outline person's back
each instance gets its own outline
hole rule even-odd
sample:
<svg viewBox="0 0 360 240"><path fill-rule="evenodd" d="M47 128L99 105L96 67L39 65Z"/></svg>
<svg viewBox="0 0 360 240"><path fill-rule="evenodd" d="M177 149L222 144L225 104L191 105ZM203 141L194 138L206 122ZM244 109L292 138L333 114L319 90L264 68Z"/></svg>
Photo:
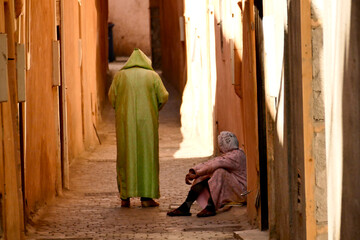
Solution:
<svg viewBox="0 0 360 240"><path fill-rule="evenodd" d="M125 115L129 113L129 112L133 112L138 120L150 120L148 116L152 116L151 120L157 121L158 110L157 101L156 89L155 88L156 83L157 75L154 71L137 67L133 67L133 68L121 70L114 78L121 78L121 81L119 81L117 89L119 90L118 95L117 104L121 106L129 105L127 106L132 108L130 109L119 109L119 114ZM127 103L132 102L132 105Z"/></svg>
<svg viewBox="0 0 360 240"><path fill-rule="evenodd" d="M109 91L109 98L116 112L117 158L118 188L122 199L129 202L129 197L159 198L159 186L158 117L158 112L167 100L168 94L158 74L152 69L150 60L139 50L136 48L125 65L115 76Z"/></svg>

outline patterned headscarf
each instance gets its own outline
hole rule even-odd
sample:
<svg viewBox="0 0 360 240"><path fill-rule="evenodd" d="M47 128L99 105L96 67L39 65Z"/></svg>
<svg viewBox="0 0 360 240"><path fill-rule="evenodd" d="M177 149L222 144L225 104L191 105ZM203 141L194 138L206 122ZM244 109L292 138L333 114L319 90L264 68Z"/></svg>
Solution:
<svg viewBox="0 0 360 240"><path fill-rule="evenodd" d="M236 137L233 133L227 131L223 131L219 134L218 139L218 144L219 150L223 153L225 153L239 148L239 143Z"/></svg>

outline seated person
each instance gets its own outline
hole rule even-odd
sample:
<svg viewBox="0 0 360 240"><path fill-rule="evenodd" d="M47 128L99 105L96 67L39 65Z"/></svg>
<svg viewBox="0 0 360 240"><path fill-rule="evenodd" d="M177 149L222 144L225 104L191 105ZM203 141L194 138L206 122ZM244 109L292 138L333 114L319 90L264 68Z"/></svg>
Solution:
<svg viewBox="0 0 360 240"><path fill-rule="evenodd" d="M194 180L185 202L179 207L167 213L168 216L191 216L190 207L196 199L198 202L204 209L196 215L199 217L215 216L217 210L225 206L225 204L232 202L246 202L246 198L240 194L247 191L246 159L245 152L241 149L240 150L238 141L235 135L232 132L222 131L218 137L218 145L221 155L211 159L204 163L201 163L190 169L185 178L186 184L191 185L191 181Z"/></svg>

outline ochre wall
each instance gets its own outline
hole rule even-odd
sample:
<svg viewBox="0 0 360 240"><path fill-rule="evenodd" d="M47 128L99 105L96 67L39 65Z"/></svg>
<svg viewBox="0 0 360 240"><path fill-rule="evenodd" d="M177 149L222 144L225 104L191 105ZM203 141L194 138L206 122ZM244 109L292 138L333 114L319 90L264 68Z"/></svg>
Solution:
<svg viewBox="0 0 360 240"><path fill-rule="evenodd" d="M54 1L40 0L38 2L30 1L30 14L31 18L30 27L30 58L31 56L30 68L27 72L26 87L26 127L25 180L25 193L27 213L34 211L48 200L55 196L56 160L56 133L55 118L57 110L53 104L52 69L52 42L54 38L55 25L53 20L54 18ZM43 20L48 18L48 22Z"/></svg>
<svg viewBox="0 0 360 240"><path fill-rule="evenodd" d="M64 41L64 50L65 52L63 62L65 66L64 76L66 84L67 110L67 117L68 149L68 157L70 162L83 151L84 147L83 140L82 111L82 87L81 85L82 81L80 73L80 47L79 41L80 37L79 34L80 30L79 21L79 5L78 1L70 0L72 1L64 1L64 24L61 26L66 26L64 36L62 36L62 41Z"/></svg>
<svg viewBox="0 0 360 240"><path fill-rule="evenodd" d="M220 9L218 3L215 6L215 19L214 26L215 30L216 54L216 67L217 75L216 96L215 113L217 125L217 134L223 131L231 131L236 135L239 141L240 147L244 147L245 142L244 142L243 119L244 117L242 107L243 101L236 93L232 81L232 77L231 73L232 69L230 56L231 52L229 39L230 35L225 33L225 28L229 29L231 27L231 23L225 19L223 19L222 28L223 26L223 36L222 34L223 47L221 47L221 42L220 25L217 24L220 22ZM241 39L236 38L236 45L240 48L242 43ZM241 69L241 62L237 62L234 66L234 69ZM240 22L240 18L237 26L239 30L241 29ZM229 19L229 12L223 17ZM235 76L236 77L241 78L240 74ZM238 54L236 51L234 54ZM242 56L238 56L239 59Z"/></svg>
<svg viewBox="0 0 360 240"><path fill-rule="evenodd" d="M72 161L87 147L98 143L94 126L96 127L99 120L101 120L101 110L106 100L105 86L106 82L107 58L107 2L98 0L85 1L79 6L78 1L71 1L65 2L65 6L64 19L66 28L65 33L65 72L67 92L67 121L69 145L69 160Z"/></svg>
<svg viewBox="0 0 360 240"><path fill-rule="evenodd" d="M65 69L63 77L66 85L68 149L70 162L80 155L83 150L90 146L98 143L94 128L101 120L101 110L106 100L105 86L106 82L107 56L107 2L99 0L83 1L80 9L77 1L64 1L64 35L62 39L65 53L63 61ZM26 138L25 183L25 195L27 202L27 214L35 211L45 203L56 195L56 163L57 155L60 151L57 144L57 117L60 111L53 100L58 96L52 85L53 68L52 63L52 42L55 38L54 6L53 2L42 0L35 3L31 2L30 51L31 59L30 68L27 72L26 98ZM82 59L80 66L80 55Z"/></svg>
<svg viewBox="0 0 360 240"><path fill-rule="evenodd" d="M147 55L151 56L150 33L150 23L149 0L134 0L130 1L126 0L109 0L109 22L116 24L113 28L114 48L115 55L120 56L130 56L134 48L139 48Z"/></svg>
<svg viewBox="0 0 360 240"><path fill-rule="evenodd" d="M101 119L101 110L107 100L106 86L107 54L107 19L108 7L106 1L96 0L91 0L82 3L82 14L81 18L82 30L81 34L83 50L82 53L82 74L84 117L84 136L86 145L98 143L94 126L96 126Z"/></svg>
<svg viewBox="0 0 360 240"><path fill-rule="evenodd" d="M108 59L108 27L107 29L108 21L108 1L100 0L96 0L95 4L97 12L96 45L96 72L97 100L98 104L97 117L98 121L101 117L100 113L108 100L107 95L107 87L106 83L107 79Z"/></svg>
<svg viewBox="0 0 360 240"><path fill-rule="evenodd" d="M260 226L260 207L255 205L255 199L260 190L259 181L259 165L257 99L257 92L255 54L255 48L254 29L250 30L250 22L254 22L253 15L251 15L253 1L248 1L244 4L242 12L239 6L231 1L215 1L215 30L217 75L216 98L215 108L217 133L225 130L230 131L235 133L239 141L240 147L244 149L247 157L247 188L253 192L247 196L248 200L247 208L250 222Z"/></svg>
<svg viewBox="0 0 360 240"><path fill-rule="evenodd" d="M165 79L173 84L179 92L183 92L186 82L186 50L185 41L180 41L180 32L179 17L184 15L184 6L183 0L169 1L163 0L159 0L160 8L161 34L162 58L162 67L163 75ZM184 23L184 32L185 30L185 21Z"/></svg>

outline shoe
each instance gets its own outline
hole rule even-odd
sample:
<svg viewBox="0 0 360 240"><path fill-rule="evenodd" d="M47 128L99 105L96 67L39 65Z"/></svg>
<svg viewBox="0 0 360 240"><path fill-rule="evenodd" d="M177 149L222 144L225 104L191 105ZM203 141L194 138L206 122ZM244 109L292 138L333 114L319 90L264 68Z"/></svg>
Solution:
<svg viewBox="0 0 360 240"><path fill-rule="evenodd" d="M178 209L179 208L175 209L171 211L167 212L167 215L172 217L173 216L191 216L191 213L189 212L184 212L180 210Z"/></svg>
<svg viewBox="0 0 360 240"><path fill-rule="evenodd" d="M130 200L121 200L121 207L128 208L130 208Z"/></svg>
<svg viewBox="0 0 360 240"><path fill-rule="evenodd" d="M206 217L215 216L216 214L216 212L215 211L211 211L206 208L204 209L196 215L198 216L196 217Z"/></svg>
<svg viewBox="0 0 360 240"><path fill-rule="evenodd" d="M159 203L158 203L151 199L152 200L149 200L141 201L141 206L145 208L148 207L155 207L159 206Z"/></svg>

